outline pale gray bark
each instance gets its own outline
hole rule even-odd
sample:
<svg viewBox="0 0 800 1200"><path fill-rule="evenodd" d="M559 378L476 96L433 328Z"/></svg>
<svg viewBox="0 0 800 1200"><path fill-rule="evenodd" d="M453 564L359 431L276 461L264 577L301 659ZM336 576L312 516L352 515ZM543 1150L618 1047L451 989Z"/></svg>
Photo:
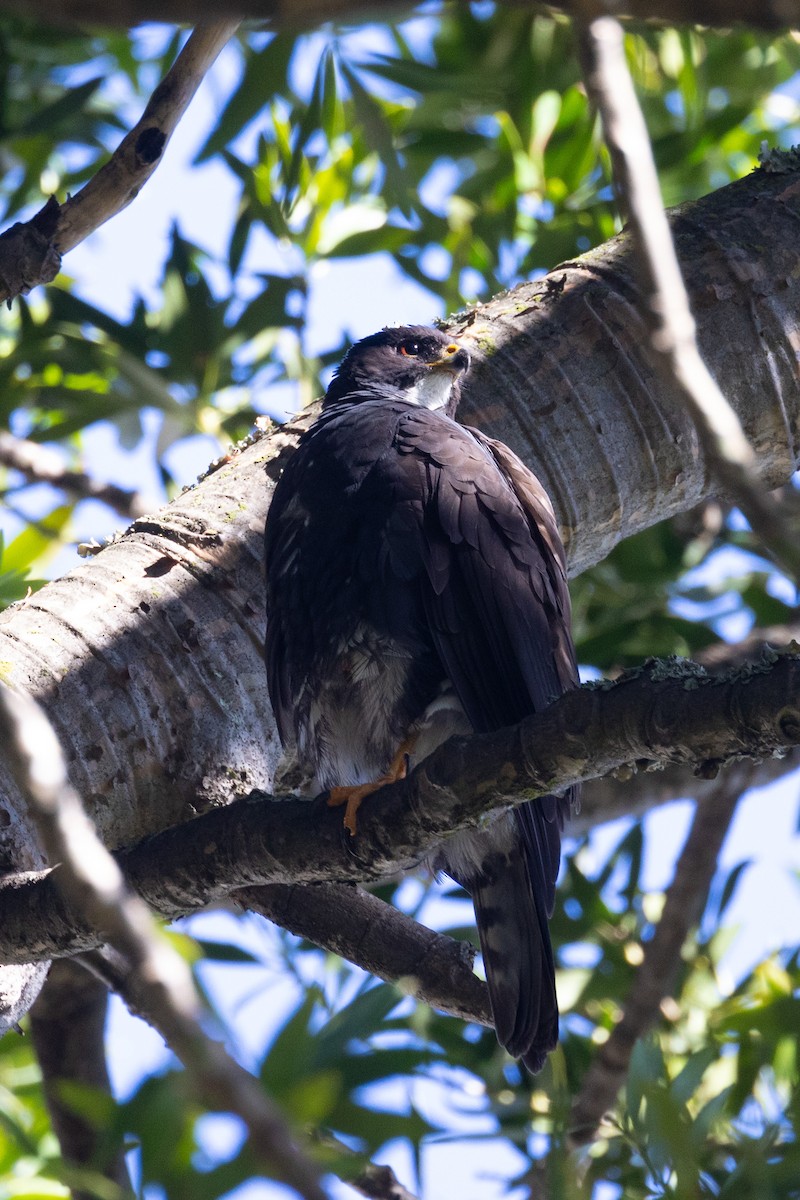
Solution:
<svg viewBox="0 0 800 1200"><path fill-rule="evenodd" d="M452 835L474 829L496 808L516 805L625 768L681 762L709 779L744 758L779 756L800 744L800 655L788 653L721 678L704 675L693 663L655 659L609 683L579 687L564 694L544 712L525 718L519 725L478 736L456 737L439 747L406 778L380 790L359 813L357 837L346 835L339 814L320 798L246 793L233 803L156 834L117 855L117 863L132 889L162 916L173 918L263 884L381 881L415 869ZM97 946L111 932L111 921L70 896L64 883L64 853L50 855L60 865L56 870L26 875L25 882L0 896L0 955L6 962L82 951ZM80 819L73 803L71 820L63 820L64 836L88 839L89 822ZM78 849L71 857L88 863L91 851Z"/></svg>
<svg viewBox="0 0 800 1200"><path fill-rule="evenodd" d="M269 790L279 747L268 703L262 657L264 606L262 532L271 486L307 417L230 457L215 472L153 518L140 518L122 540L0 617L0 656L5 681L42 702L65 746L74 783L109 846L126 845L256 787ZM505 441L533 466L551 491L566 531L572 573L602 559L621 538L695 504L710 488L694 432L675 392L658 373L637 307L638 291L629 239L623 236L542 280L518 289L451 323L477 357L465 398L465 418ZM678 212L673 221L706 357L753 443L763 481L770 487L785 482L797 464L800 396L798 365L800 288L795 269L799 174L756 174ZM43 864L14 785L0 777L0 855L6 869L34 870Z"/></svg>

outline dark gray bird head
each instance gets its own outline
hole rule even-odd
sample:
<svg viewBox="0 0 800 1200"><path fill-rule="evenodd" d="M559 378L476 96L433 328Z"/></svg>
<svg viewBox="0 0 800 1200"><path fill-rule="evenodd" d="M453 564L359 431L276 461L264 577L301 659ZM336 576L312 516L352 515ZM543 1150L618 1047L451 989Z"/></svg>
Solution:
<svg viewBox="0 0 800 1200"><path fill-rule="evenodd" d="M325 397L323 407L338 403L357 403L379 395L404 400L453 417L460 397L460 382L470 363L468 352L440 330L425 326L405 326L386 328L357 342L347 353L332 379Z"/></svg>

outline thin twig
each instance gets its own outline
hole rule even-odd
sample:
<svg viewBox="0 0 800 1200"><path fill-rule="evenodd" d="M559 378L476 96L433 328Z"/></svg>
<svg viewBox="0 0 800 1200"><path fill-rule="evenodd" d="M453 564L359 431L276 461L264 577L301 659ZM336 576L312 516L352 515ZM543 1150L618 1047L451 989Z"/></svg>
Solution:
<svg viewBox="0 0 800 1200"><path fill-rule="evenodd" d="M51 281L58 272L61 257L132 202L157 167L171 136L203 79L220 52L237 30L240 20L238 16L197 26L162 81L154 91L140 119L108 160L80 191L60 205L52 196L31 221L17 224L0 236L0 302L7 301L39 284Z"/></svg>
<svg viewBox="0 0 800 1200"><path fill-rule="evenodd" d="M227 1054L221 1045L207 1037L200 1026L201 1008L188 966L159 934L145 905L128 891L117 863L100 842L68 777L61 747L43 710L29 696L14 693L4 686L0 688L0 737L16 780L27 799L48 858L59 863L58 885L75 907L104 935L130 968L149 1019L162 1034L190 1074L200 1095L211 1108L235 1112L247 1124L253 1155L307 1200L327 1200L319 1180L322 1172L296 1143L287 1122L256 1080Z"/></svg>
<svg viewBox="0 0 800 1200"><path fill-rule="evenodd" d="M127 490L110 482L96 480L85 472L69 468L56 451L29 440L16 437L6 431L0 431L0 465L19 472L31 483L43 483L63 490L80 499L95 499L106 504L122 516L133 520L151 511L155 505L147 502L146 498L139 491Z"/></svg>
<svg viewBox="0 0 800 1200"><path fill-rule="evenodd" d="M739 799L749 782L750 766L744 765L734 769L696 809L692 825L677 864L673 880L666 892L662 914L652 939L643 946L644 956L624 1005L624 1014L599 1050L584 1078L581 1088L573 1103L571 1118L571 1140L575 1146L592 1140L605 1113L612 1107L626 1075L635 1043L660 1019L662 1002L670 995L680 965L682 948L690 930L702 914L717 866L718 855L734 816Z"/></svg>
<svg viewBox="0 0 800 1200"><path fill-rule="evenodd" d="M238 28L241 19L237 17L197 25L171 68L153 93L138 123L126 136L110 159L74 197L70 197L61 208L56 240L60 253L66 253L101 225L122 210L132 201L155 170L176 127L212 64Z"/></svg>
<svg viewBox="0 0 800 1200"><path fill-rule="evenodd" d="M800 582L800 540L784 510L765 491L755 473L756 457L738 418L703 361L697 345L696 327L662 202L658 179L647 130L626 61L623 28L614 18L601 15L582 27L580 43L587 89L599 109L618 187L624 199L650 294L652 342L681 391L692 414L709 468L740 508L767 549L794 580Z"/></svg>

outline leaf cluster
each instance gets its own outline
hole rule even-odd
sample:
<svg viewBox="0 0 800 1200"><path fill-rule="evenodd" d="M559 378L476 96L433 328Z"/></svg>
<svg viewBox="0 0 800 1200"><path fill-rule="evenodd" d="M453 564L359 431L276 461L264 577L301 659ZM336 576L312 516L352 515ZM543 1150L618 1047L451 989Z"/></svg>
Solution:
<svg viewBox="0 0 800 1200"><path fill-rule="evenodd" d="M201 433L223 444L246 433L256 413L317 395L348 331L347 318L316 354L306 354L318 273L379 255L444 308L457 309L600 243L621 226L606 158L579 74L571 29L564 20L499 5L462 6L369 32L333 24L309 37L251 32L237 49L237 76L196 159L223 163L237 186L223 255L192 244L175 224L156 302L138 298L124 320L83 299L65 276L42 297L20 302L0 320L0 402L3 425L81 461L89 430L108 422L125 449L142 445L149 413L157 423L153 457L167 492L177 486L170 453ZM568 1147L570 1101L617 1022L659 913L661 897L646 886L645 866L654 849L649 825L631 822L603 854L592 840L569 848L553 929L564 1018L564 1043L537 1080L522 1075L497 1046L493 1033L429 1011L303 943L275 933L285 972L297 982L299 1002L260 1051L260 1078L302 1133L315 1130L316 1150L331 1169L348 1176L398 1138L408 1143L421 1173L426 1148L436 1138L472 1137L475 1117L524 1156L519 1185L557 1197L790 1197L798 1194L798 955L778 947L734 986L725 979L726 916L749 865L719 875L702 921L684 952L672 999L652 1036L637 1045L617 1111L580 1161ZM573 587L579 660L591 671L612 673L649 655L697 654L718 641L721 631L793 622L797 611L777 576L758 557L735 515L711 503L686 519L662 524L624 543ZM156 46L128 36L46 32L30 24L7 22L0 34L0 199L7 222L41 204L43 190L73 191L93 172L178 43L171 33ZM798 44L739 31L718 36L693 30L637 29L627 42L667 201L689 200L751 169L764 134L784 139L797 112L784 89L800 67ZM215 1157L206 1150L203 1113L178 1070L147 1077L125 1103L112 1107L96 1095L72 1095L110 1141L122 1133L137 1144L143 1189L176 1197L220 1197L257 1172L246 1145ZM9 1038L0 1043L0 1196L66 1195L70 1177L47 1124L37 1073L26 1044ZM6 541L0 566L0 604L23 598L55 546L68 537L72 509L53 493L23 531ZM422 913L456 936L468 935L463 896L450 888ZM15 517L26 484L7 471L0 482L6 513ZM414 885L381 890L386 899L409 908ZM82 1191L113 1198L106 1181L85 1177ZM248 969L235 945L226 951L232 971Z"/></svg>

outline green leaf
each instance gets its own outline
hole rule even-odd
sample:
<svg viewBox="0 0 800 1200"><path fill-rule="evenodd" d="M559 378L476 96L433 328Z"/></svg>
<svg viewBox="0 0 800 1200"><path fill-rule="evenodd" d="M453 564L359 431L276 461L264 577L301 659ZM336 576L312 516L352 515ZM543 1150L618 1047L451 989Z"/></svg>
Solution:
<svg viewBox="0 0 800 1200"><path fill-rule="evenodd" d="M247 246L249 237L253 224L253 214L246 208L240 213L235 222L228 245L228 265L231 275L235 276L240 269Z"/></svg>
<svg viewBox="0 0 800 1200"><path fill-rule="evenodd" d="M715 1061L718 1055L718 1049L716 1045L711 1044L691 1055L679 1073L670 1083L670 1091L677 1101L685 1104L694 1096L708 1067Z"/></svg>
<svg viewBox="0 0 800 1200"><path fill-rule="evenodd" d="M691 1122L684 1106L677 1104L671 1094L661 1087L654 1087L647 1091L645 1122L648 1158L660 1173L675 1172L677 1176L677 1194L688 1197L696 1194L698 1172L694 1157L690 1135Z"/></svg>
<svg viewBox="0 0 800 1200"><path fill-rule="evenodd" d="M248 51L241 80L224 107L211 134L196 155L194 162L200 164L229 145L265 107L273 96L286 92L288 68L296 45L296 36L282 32L275 35L263 49L258 51Z"/></svg>
<svg viewBox="0 0 800 1200"><path fill-rule="evenodd" d="M32 524L6 546L3 555L4 571L26 573L36 565L40 566L49 558L56 554L62 543L61 535L65 529L74 511L74 505L66 505L54 509L51 513Z"/></svg>
<svg viewBox="0 0 800 1200"><path fill-rule="evenodd" d="M367 1051L345 1055L338 1064L342 1080L349 1089L361 1087L401 1075L412 1075L434 1062L441 1061L441 1056L429 1048L419 1049L415 1048L389 1049L370 1047Z"/></svg>
<svg viewBox="0 0 800 1200"><path fill-rule="evenodd" d="M340 69L350 91L358 120L361 124L366 142L377 153L385 172L386 197L406 212L408 208L407 190L403 175L403 169L395 145L393 132L382 104L368 93L355 73L344 61L340 61Z"/></svg>
<svg viewBox="0 0 800 1200"><path fill-rule="evenodd" d="M285 179L286 192L291 193L297 186L304 151L311 136L319 129L322 116L323 96L326 74L326 64L331 52L327 47L321 56L318 64L310 99L296 128L292 155Z"/></svg>
<svg viewBox="0 0 800 1200"><path fill-rule="evenodd" d="M327 47L323 56L324 70L324 76L322 89L321 128L330 144L337 130L337 115L340 108L338 94L335 56Z"/></svg>
<svg viewBox="0 0 800 1200"><path fill-rule="evenodd" d="M309 1036L313 1016L317 1011L322 998L319 989L310 987L298 1006L273 1039L262 1061L259 1073L260 1078L279 1100L292 1082L301 1079L317 1067L318 1058L315 1040Z"/></svg>
<svg viewBox="0 0 800 1200"><path fill-rule="evenodd" d="M98 76L67 91L57 99L29 116L27 120L17 129L16 134L25 136L42 133L53 133L56 128L63 125L77 113L81 111L104 80L104 76Z"/></svg>
<svg viewBox="0 0 800 1200"><path fill-rule="evenodd" d="M236 330L247 338L256 336L268 327L299 327L304 323L301 316L289 316L286 311L287 296L294 291L305 291L305 284L303 278L272 275L261 275L265 288L245 308L237 319Z"/></svg>
<svg viewBox="0 0 800 1200"><path fill-rule="evenodd" d="M352 257L385 252L397 252L409 243L409 229L385 224L374 229L366 229L344 236L338 241L331 243L326 240L320 247L320 252L330 258Z"/></svg>
<svg viewBox="0 0 800 1200"><path fill-rule="evenodd" d="M193 938L202 953L204 959L214 962L225 962L233 964L260 964L262 959L239 946L230 943L215 941L203 938Z"/></svg>
<svg viewBox="0 0 800 1200"><path fill-rule="evenodd" d="M724 883L717 906L715 917L716 923L720 922L732 899L743 873L753 864L753 859L745 859L734 866L728 874Z"/></svg>
<svg viewBox="0 0 800 1200"><path fill-rule="evenodd" d="M665 1066L662 1051L653 1037L645 1037L637 1040L631 1055L626 1086L626 1096L627 1108L632 1118L635 1122L641 1111L643 1100L654 1084L665 1078Z"/></svg>
<svg viewBox="0 0 800 1200"><path fill-rule="evenodd" d="M704 1104L694 1117L691 1129L691 1136L698 1153L702 1150L704 1141L712 1132L714 1128L724 1115L731 1090L726 1088Z"/></svg>

